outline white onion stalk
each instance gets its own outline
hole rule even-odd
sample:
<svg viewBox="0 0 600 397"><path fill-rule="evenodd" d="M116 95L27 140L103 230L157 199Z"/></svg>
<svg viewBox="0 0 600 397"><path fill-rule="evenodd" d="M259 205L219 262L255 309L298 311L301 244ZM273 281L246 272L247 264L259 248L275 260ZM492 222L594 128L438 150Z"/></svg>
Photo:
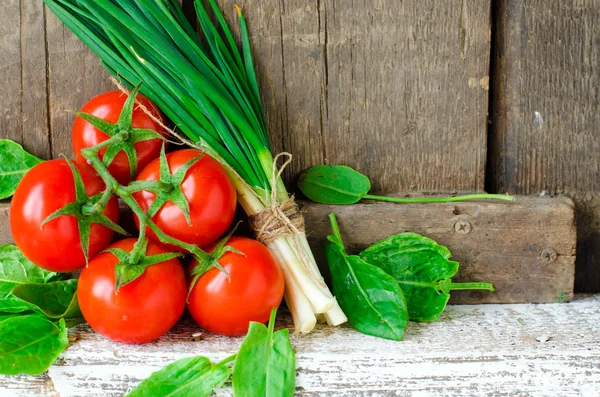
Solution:
<svg viewBox="0 0 600 397"><path fill-rule="evenodd" d="M285 278L285 299L293 317L296 333L308 333L313 329L316 323L316 315L322 316L329 325L338 325L344 323L347 319L336 300L323 280L307 240L304 232L299 231L287 236L279 236L267 245L279 262ZM238 176L232 176L238 192L238 201L249 217L262 212L266 209L254 191L241 181Z"/></svg>

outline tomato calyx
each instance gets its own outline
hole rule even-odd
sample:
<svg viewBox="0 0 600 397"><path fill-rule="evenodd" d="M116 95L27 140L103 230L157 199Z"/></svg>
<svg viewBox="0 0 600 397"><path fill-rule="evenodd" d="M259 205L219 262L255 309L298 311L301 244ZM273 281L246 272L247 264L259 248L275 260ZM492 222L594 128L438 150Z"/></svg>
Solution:
<svg viewBox="0 0 600 397"><path fill-rule="evenodd" d="M227 245L227 243L231 238L237 229L241 221L239 221L225 237L224 237L216 244L211 253L206 256L199 257L195 257L198 263L191 271L189 275L193 277L188 290L188 298L193 288L201 276L214 267L218 269L226 275L229 280L230 276L228 271L221 266L218 261L220 260L222 256L228 252L232 252L246 257L245 253L237 249Z"/></svg>
<svg viewBox="0 0 600 397"><path fill-rule="evenodd" d="M181 186L189 169L201 158L203 153L189 160L180 167L176 172L172 174L165 153L165 144L161 149L159 164L160 177L155 189L156 197L154 201L147 210L147 215L152 218L166 202L170 201L178 207L183 213L188 225L191 223L189 203L187 198L183 192Z"/></svg>
<svg viewBox="0 0 600 397"><path fill-rule="evenodd" d="M122 235L129 235L123 228L103 214L104 208L112 193L109 188L105 192L89 197L86 192L84 183L80 173L75 166L70 160L65 159L73 174L76 200L62 207L45 218L41 225L42 226L56 218L63 216L73 216L77 218L77 222L81 244L87 266L89 259L89 245L91 225L93 223L102 225Z"/></svg>
<svg viewBox="0 0 600 397"><path fill-rule="evenodd" d="M183 254L173 252L147 256L145 254L147 250L148 240L144 238L138 241L131 252L118 248L110 248L103 251L113 254L119 261L115 266L115 291L118 292L119 288L130 283L140 277L148 267L171 259L182 257Z"/></svg>
<svg viewBox="0 0 600 397"><path fill-rule="evenodd" d="M102 160L103 164L108 167L119 152L124 151L128 159L131 179L134 179L137 174L137 155L134 144L140 142L155 139L165 139L162 135L152 129L132 128L133 118L133 113L136 96L140 89L141 82L130 94L124 104L118 120L116 124L111 123L99 117L80 111L75 112L76 115L107 135L112 138L115 138L111 144L107 147Z"/></svg>

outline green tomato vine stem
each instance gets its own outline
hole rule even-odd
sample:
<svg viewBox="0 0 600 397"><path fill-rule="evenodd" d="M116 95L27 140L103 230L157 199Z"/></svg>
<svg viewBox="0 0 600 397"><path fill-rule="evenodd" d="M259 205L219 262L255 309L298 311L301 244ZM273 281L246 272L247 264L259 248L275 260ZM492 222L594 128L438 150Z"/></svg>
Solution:
<svg viewBox="0 0 600 397"><path fill-rule="evenodd" d="M482 282L471 282L457 283L451 282L449 285L449 291L458 290L483 290L494 291L492 283Z"/></svg>
<svg viewBox="0 0 600 397"><path fill-rule="evenodd" d="M515 201L512 196L501 194L493 194L482 193L478 194L473 194L457 196L447 197L416 198L410 198L391 197L366 194L363 199L396 203L437 203L456 202L480 199L494 199L508 201Z"/></svg>
<svg viewBox="0 0 600 397"><path fill-rule="evenodd" d="M124 138L119 134L116 135L99 144L89 148L82 149L81 154L87 159L89 163L96 171L106 184L106 189L103 195L109 197L114 194L121 198L125 204L129 207L138 218L140 234L132 252L132 259L139 259L144 253L140 251L143 249L146 230L146 226L152 230L161 242L179 247L187 251L202 260L210 260L211 256L196 245L189 244L169 236L161 230L143 210L132 196L132 192L142 190L161 189L161 184L156 181L147 181L151 183L139 183L139 181L131 183L132 188L125 186L119 184L113 176L109 173L107 168L100 159L98 155L100 150L114 143L119 142Z"/></svg>
<svg viewBox="0 0 600 397"><path fill-rule="evenodd" d="M219 362L215 365L217 367L226 365L233 361L237 358L237 353L226 358Z"/></svg>

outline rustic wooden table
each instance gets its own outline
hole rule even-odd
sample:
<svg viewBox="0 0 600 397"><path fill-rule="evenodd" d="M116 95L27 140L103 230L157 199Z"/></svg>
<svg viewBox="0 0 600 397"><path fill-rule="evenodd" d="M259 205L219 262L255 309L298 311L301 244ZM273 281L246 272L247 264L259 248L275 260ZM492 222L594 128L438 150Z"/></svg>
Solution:
<svg viewBox="0 0 600 397"><path fill-rule="evenodd" d="M600 395L600 295L578 295L572 303L450 306L439 321L427 324L411 323L404 341L394 342L363 335L348 327L332 328L322 326L309 335L293 335L292 341L297 353L297 396L596 396ZM184 321L170 333L156 342L141 346L122 345L109 341L90 330L87 326L80 326L70 333L71 346L43 376L0 377L0 396L122 396L150 373L179 358L195 355L205 355L215 360L223 359L237 350L242 339L215 336L207 333L198 341L191 336L200 330L189 321ZM278 327L291 327L290 317L283 316ZM218 392L217 396L230 396L232 391L228 388Z"/></svg>

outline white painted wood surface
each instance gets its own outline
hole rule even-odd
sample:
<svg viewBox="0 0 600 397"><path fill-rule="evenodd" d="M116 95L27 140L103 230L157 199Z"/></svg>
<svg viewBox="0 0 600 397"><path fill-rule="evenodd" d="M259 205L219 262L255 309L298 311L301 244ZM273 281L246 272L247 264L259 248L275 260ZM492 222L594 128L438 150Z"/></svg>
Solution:
<svg viewBox="0 0 600 397"><path fill-rule="evenodd" d="M304 396L600 396L600 296L577 296L572 303L450 306L439 321L428 324L411 323L404 342L393 342L363 335L347 327L334 329L322 326L308 336L293 336L292 342L297 352L297 396ZM0 396L121 396L152 372L179 358L194 355L205 355L217 361L237 351L241 339L204 334L201 341L193 341L192 334L200 330L190 322L185 320L170 333L156 342L142 346L132 346L113 343L96 334L85 325L71 331L72 344L45 376L0 377ZM284 315L278 327L291 325L289 318ZM219 391L218 396L231 396L231 390Z"/></svg>

